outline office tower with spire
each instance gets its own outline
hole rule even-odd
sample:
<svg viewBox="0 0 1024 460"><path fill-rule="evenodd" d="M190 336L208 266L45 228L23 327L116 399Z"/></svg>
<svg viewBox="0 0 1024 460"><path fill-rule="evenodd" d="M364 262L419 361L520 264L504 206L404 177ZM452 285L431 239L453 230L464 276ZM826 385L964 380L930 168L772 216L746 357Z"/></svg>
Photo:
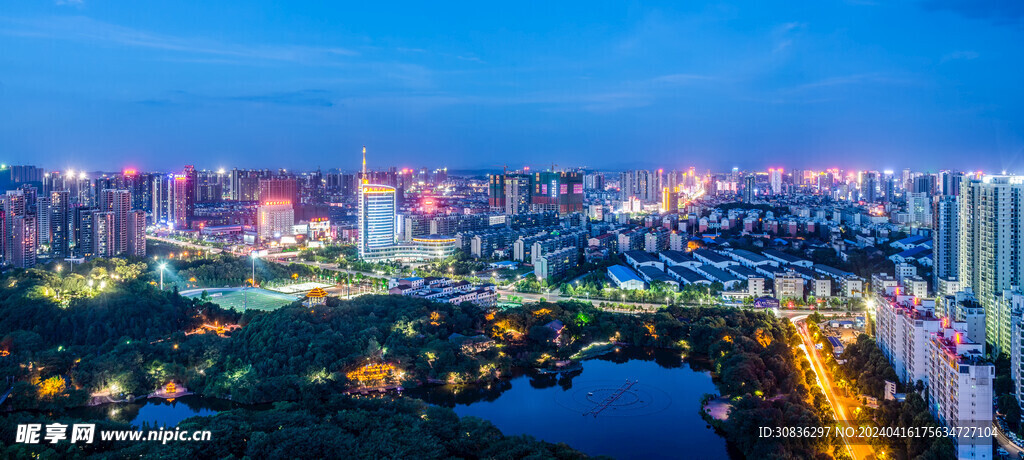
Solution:
<svg viewBox="0 0 1024 460"><path fill-rule="evenodd" d="M386 185L370 184L366 168L366 146L363 147L362 172L358 195L359 210L358 219L358 254L361 259L371 259L380 258L382 253L395 245L396 233L396 188Z"/></svg>

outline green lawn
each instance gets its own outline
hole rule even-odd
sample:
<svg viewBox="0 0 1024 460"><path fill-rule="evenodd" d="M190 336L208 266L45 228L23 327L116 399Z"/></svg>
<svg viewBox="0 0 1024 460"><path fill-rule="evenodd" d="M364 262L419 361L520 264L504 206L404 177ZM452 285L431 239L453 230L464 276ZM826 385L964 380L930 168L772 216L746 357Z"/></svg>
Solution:
<svg viewBox="0 0 1024 460"><path fill-rule="evenodd" d="M294 300L298 300L296 296L273 292L261 289L250 289L243 291L239 290L235 291L220 291L222 292L211 291L209 301L226 308L232 308L242 312L246 309L265 310L274 310L286 305L291 304ZM196 294L195 298L202 294Z"/></svg>

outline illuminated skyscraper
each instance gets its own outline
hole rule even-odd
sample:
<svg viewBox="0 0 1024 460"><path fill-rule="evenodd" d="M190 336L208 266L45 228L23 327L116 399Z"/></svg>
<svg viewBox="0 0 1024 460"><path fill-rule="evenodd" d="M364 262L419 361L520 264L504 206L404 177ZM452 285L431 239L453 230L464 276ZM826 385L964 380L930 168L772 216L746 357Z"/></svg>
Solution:
<svg viewBox="0 0 1024 460"><path fill-rule="evenodd" d="M197 183L197 172L191 164L184 167L185 186L184 191L184 207L183 226L177 228L191 228L195 213L196 193Z"/></svg>
<svg viewBox="0 0 1024 460"><path fill-rule="evenodd" d="M72 217L70 203L70 194L68 190L52 191L50 195L49 219L50 245L51 253L54 257L65 258L70 256L71 226Z"/></svg>
<svg viewBox="0 0 1024 460"><path fill-rule="evenodd" d="M778 195L782 194L782 186L783 168L769 168L769 184L772 195Z"/></svg>
<svg viewBox="0 0 1024 460"><path fill-rule="evenodd" d="M363 259L379 257L388 248L395 246L396 232L396 215L397 205L395 188L384 185L373 185L369 183L366 166L366 146L362 148L362 167L361 182L359 187L358 246L359 257Z"/></svg>
<svg viewBox="0 0 1024 460"><path fill-rule="evenodd" d="M183 175L175 175L173 181L171 189L171 221L176 229L188 229L191 222L190 214L189 191L191 188L187 176Z"/></svg>
<svg viewBox="0 0 1024 460"><path fill-rule="evenodd" d="M116 247L115 224L115 213L112 211L95 211L92 216L92 233L91 237L94 256L103 257L114 257L117 253Z"/></svg>
<svg viewBox="0 0 1024 460"><path fill-rule="evenodd" d="M15 216L11 221L11 227L12 232L10 240L14 243L11 252L12 256L9 262L13 267L20 268L28 268L33 267L36 263L37 233L37 226L35 216L31 215L23 215L21 216Z"/></svg>
<svg viewBox="0 0 1024 460"><path fill-rule="evenodd" d="M381 185L361 184L359 192L359 215L358 222L359 238L358 245L360 258L374 258L381 250L395 245L396 191L394 187Z"/></svg>
<svg viewBox="0 0 1024 460"><path fill-rule="evenodd" d="M112 233L112 250L114 254L118 254L128 252L128 230L129 226L128 217L131 210L131 194L129 190L122 190L106 189L99 192L98 201L100 211L113 213L114 219Z"/></svg>
<svg viewBox="0 0 1024 460"><path fill-rule="evenodd" d="M4 198L5 226L4 256L8 263L13 263L15 256L13 251L17 242L14 233L14 227L17 217L27 215L27 207L26 198L22 189L8 190Z"/></svg>
<svg viewBox="0 0 1024 460"><path fill-rule="evenodd" d="M37 231L36 230L37 243L37 247L42 248L48 248L51 243L50 219L51 199L49 194L44 193L36 199L34 215L36 219Z"/></svg>

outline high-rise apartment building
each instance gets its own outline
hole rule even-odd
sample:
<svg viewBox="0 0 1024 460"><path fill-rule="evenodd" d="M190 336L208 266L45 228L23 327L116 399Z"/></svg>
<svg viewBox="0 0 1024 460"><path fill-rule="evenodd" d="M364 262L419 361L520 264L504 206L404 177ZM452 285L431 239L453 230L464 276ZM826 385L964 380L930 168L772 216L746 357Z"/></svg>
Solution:
<svg viewBox="0 0 1024 460"><path fill-rule="evenodd" d="M35 216L37 228L36 232L37 242L37 248L49 248L51 241L51 224L50 220L51 198L47 193L37 198L35 205L35 210L31 214Z"/></svg>
<svg viewBox="0 0 1024 460"><path fill-rule="evenodd" d="M141 210L135 210L128 213L127 217L127 221L125 225L127 234L126 237L127 241L127 245L124 252L129 256L142 257L146 257L146 235L147 215L145 211Z"/></svg>
<svg viewBox="0 0 1024 460"><path fill-rule="evenodd" d="M545 212L550 211L564 214L583 211L583 190L582 175L577 172L564 172L540 172L532 174L532 190L530 198L530 207L532 212ZM660 199L660 193L656 191L655 195L651 201L655 202Z"/></svg>
<svg viewBox="0 0 1024 460"><path fill-rule="evenodd" d="M778 195L782 194L783 178L783 168L769 168L769 187L772 195Z"/></svg>
<svg viewBox="0 0 1024 460"><path fill-rule="evenodd" d="M530 176L526 174L509 174L503 176L504 202L504 206L503 213L511 215L525 213L530 211L531 197Z"/></svg>
<svg viewBox="0 0 1024 460"><path fill-rule="evenodd" d="M945 171L940 171L936 186L940 195L958 196L963 174L959 172Z"/></svg>
<svg viewBox="0 0 1024 460"><path fill-rule="evenodd" d="M877 193L878 189L878 173L873 171L863 172L860 194L860 199L868 203L873 203L877 201L878 197Z"/></svg>
<svg viewBox="0 0 1024 460"><path fill-rule="evenodd" d="M905 194L906 196L906 208L908 219L908 224L915 226L923 226L928 227L932 225L932 206L930 194L922 192L909 192Z"/></svg>
<svg viewBox="0 0 1024 460"><path fill-rule="evenodd" d="M128 220L131 209L131 195L129 190L104 189L98 195L98 203L100 211L105 212L112 212L114 216L113 237L111 243L113 254L119 254L128 252L128 236L129 224Z"/></svg>
<svg viewBox="0 0 1024 460"><path fill-rule="evenodd" d="M991 437L976 435L971 429L991 426L993 389L995 374L993 363L985 359L984 344L972 341L967 334L968 323L955 321L948 317L941 318L935 315L933 300L923 301L912 296L877 294L876 333L879 348L890 362L901 382L908 383L922 382L928 389L929 410L944 426L965 431L972 434L955 438L959 458L990 459L992 451Z"/></svg>
<svg viewBox="0 0 1024 460"><path fill-rule="evenodd" d="M14 231L14 226L18 217L26 216L28 208L27 199L23 190L17 189L7 191L4 197L5 228L4 255L5 260L11 263L15 258L14 249L16 245L16 241Z"/></svg>
<svg viewBox="0 0 1024 460"><path fill-rule="evenodd" d="M195 169L192 165L186 165L183 171L183 175L186 180L184 191L184 210L185 212L183 220L184 226L178 228L184 228L191 229L195 214L195 205L197 201L196 193L198 181L197 173Z"/></svg>
<svg viewBox="0 0 1024 460"><path fill-rule="evenodd" d="M37 223L34 215L22 215L11 218L11 231L10 240L12 244L11 251L11 257L8 261L11 266L18 268L32 268L36 263L37 237Z"/></svg>
<svg viewBox="0 0 1024 460"><path fill-rule="evenodd" d="M957 279L959 275L959 247L958 230L959 226L957 196L939 196L935 204L933 218L934 238L933 236L934 285L938 287L940 279Z"/></svg>
<svg viewBox="0 0 1024 460"><path fill-rule="evenodd" d="M1024 262L1022 255L1024 232L1019 223L1024 209L1024 176L1000 176L965 177L961 185L959 199L959 255L958 272L961 286L971 290L985 309L986 317L987 340L1000 350L1007 350L1010 344L1009 334L1002 333L1010 322L1009 312L999 307L999 297L1003 291L1020 285Z"/></svg>
<svg viewBox="0 0 1024 460"><path fill-rule="evenodd" d="M170 206L171 216L170 223L171 221L176 229L186 229L190 228L191 222L191 211L193 205L190 202L190 192L192 188L186 175L175 175L171 184L170 194L171 208Z"/></svg>
<svg viewBox="0 0 1024 460"><path fill-rule="evenodd" d="M620 199L625 202L634 197L639 199L644 202L655 203L659 201L661 197L662 186L661 173L644 170L632 170L620 172Z"/></svg>
<svg viewBox="0 0 1024 460"><path fill-rule="evenodd" d="M295 221L294 208L291 201L270 201L262 202L258 208L257 225L257 237L261 241L279 237L283 235L290 235Z"/></svg>
<svg viewBox="0 0 1024 460"><path fill-rule="evenodd" d="M514 215L529 212L531 203L531 189L532 178L531 174L508 173L499 175L490 175L489 196L489 205L493 212L499 212L510 215Z"/></svg>
<svg viewBox="0 0 1024 460"><path fill-rule="evenodd" d="M79 206L74 208L73 213L75 243L73 253L76 257L85 258L92 257L95 253L93 241L94 214L97 210L93 208Z"/></svg>
<svg viewBox="0 0 1024 460"><path fill-rule="evenodd" d="M92 215L91 239L93 252L92 256L103 257L112 257L117 255L115 231L115 213L112 211L94 211Z"/></svg>
<svg viewBox="0 0 1024 460"><path fill-rule="evenodd" d="M299 204L299 197L296 179L292 177L275 177L259 179L259 200L261 203L270 202L290 202L293 206Z"/></svg>
<svg viewBox="0 0 1024 460"><path fill-rule="evenodd" d="M513 215L523 214L531 212L548 212L569 213L583 211L583 176L577 172L540 172L529 174L506 174L489 176L488 203L492 211Z"/></svg>
<svg viewBox="0 0 1024 460"><path fill-rule="evenodd" d="M752 175L744 176L743 201L747 203L753 202L755 197L757 193L756 186L756 176Z"/></svg>

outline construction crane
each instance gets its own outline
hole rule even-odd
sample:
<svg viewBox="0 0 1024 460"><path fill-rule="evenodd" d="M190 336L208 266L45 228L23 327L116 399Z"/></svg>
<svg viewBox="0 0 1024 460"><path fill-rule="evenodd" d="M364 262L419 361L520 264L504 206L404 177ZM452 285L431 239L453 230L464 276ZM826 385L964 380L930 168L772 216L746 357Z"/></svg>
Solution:
<svg viewBox="0 0 1024 460"><path fill-rule="evenodd" d="M495 164L491 166L500 167L498 166L503 167L503 174L507 175L508 171L508 165L506 164Z"/></svg>

